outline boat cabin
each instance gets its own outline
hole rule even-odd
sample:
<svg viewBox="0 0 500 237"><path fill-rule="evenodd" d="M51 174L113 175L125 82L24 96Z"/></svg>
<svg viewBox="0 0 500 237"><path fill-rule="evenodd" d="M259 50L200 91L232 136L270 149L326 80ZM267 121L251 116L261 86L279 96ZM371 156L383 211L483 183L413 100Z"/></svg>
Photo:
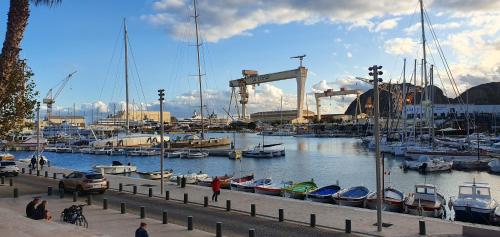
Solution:
<svg viewBox="0 0 500 237"><path fill-rule="evenodd" d="M415 192L414 196L415 200L422 200L434 202L437 200L437 193L436 188L434 185L428 184L419 184L415 185Z"/></svg>
<svg viewBox="0 0 500 237"><path fill-rule="evenodd" d="M467 198L472 199L491 199L490 188L490 186L486 183L467 182L460 186L459 187L459 193L458 198L462 198L467 199Z"/></svg>

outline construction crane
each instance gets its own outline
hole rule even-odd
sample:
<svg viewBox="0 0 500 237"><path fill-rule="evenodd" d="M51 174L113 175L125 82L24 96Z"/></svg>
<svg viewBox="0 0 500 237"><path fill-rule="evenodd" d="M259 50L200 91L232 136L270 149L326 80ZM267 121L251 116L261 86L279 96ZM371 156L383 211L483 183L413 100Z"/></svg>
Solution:
<svg viewBox="0 0 500 237"><path fill-rule="evenodd" d="M71 78L77 71L74 71L67 76L57 85L55 87L59 86L58 87L55 93L53 93L53 88L49 89L48 93L47 94L43 99L43 103L47 105L47 120L50 124L50 117L52 110L53 105L55 102L55 100L60 94L68 82Z"/></svg>
<svg viewBox="0 0 500 237"><path fill-rule="evenodd" d="M347 90L344 88L342 88L338 91L334 91L331 89L329 89L323 92L318 93L314 93L314 94L316 101L317 118L318 122L321 121L321 103L320 99L323 97L341 96L355 94L356 96L356 102L355 117L357 120L358 111L358 107L360 110L360 104L359 97L361 93L362 95L362 91L358 90Z"/></svg>

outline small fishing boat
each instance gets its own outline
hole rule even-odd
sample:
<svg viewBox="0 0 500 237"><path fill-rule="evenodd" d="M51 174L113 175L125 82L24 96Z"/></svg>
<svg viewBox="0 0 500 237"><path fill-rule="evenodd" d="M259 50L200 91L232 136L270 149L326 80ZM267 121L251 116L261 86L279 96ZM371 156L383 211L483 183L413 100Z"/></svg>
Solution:
<svg viewBox="0 0 500 237"><path fill-rule="evenodd" d="M276 186L272 184L268 185L259 185L254 187L254 189L255 193L267 195L276 196L280 196L282 191L282 187Z"/></svg>
<svg viewBox="0 0 500 237"><path fill-rule="evenodd" d="M178 177L182 178L182 177L186 178L186 184L195 184L199 182L201 180L208 178L208 174L202 173L201 171L198 173L190 173L183 175L181 175L171 176L170 181L175 182L176 182L177 178Z"/></svg>
<svg viewBox="0 0 500 237"><path fill-rule="evenodd" d="M351 188L340 191L333 195L333 200L334 198L335 203L343 206L364 207L366 198L369 193L369 189L363 186L357 186L355 187L351 187Z"/></svg>
<svg viewBox="0 0 500 237"><path fill-rule="evenodd" d="M247 192L254 192L256 186L263 185L270 185L272 184L272 180L270 178L266 178L253 181L255 180L250 180L242 182L236 182L232 181L230 185L232 191L233 190Z"/></svg>
<svg viewBox="0 0 500 237"><path fill-rule="evenodd" d="M305 199L306 195L313 190L317 189L317 185L312 181L307 181L305 182L297 183L283 189L284 194L291 198L298 199Z"/></svg>
<svg viewBox="0 0 500 237"><path fill-rule="evenodd" d="M211 177L205 177L207 178L199 179L198 184L198 185L203 186L211 187L211 182L212 184L213 178ZM221 182L226 181L230 182L230 179L234 176L225 175L223 176L217 176L217 177Z"/></svg>
<svg viewBox="0 0 500 237"><path fill-rule="evenodd" d="M416 161L409 161L407 160L403 162L403 169L408 170L416 170L424 173L428 172L449 171L452 169L453 163L452 161L445 161L441 158L432 158L428 156L422 156Z"/></svg>
<svg viewBox="0 0 500 237"><path fill-rule="evenodd" d="M142 178L147 179L155 180L157 179L161 179L161 173L160 171L144 172L137 171L136 173ZM172 170L165 170L163 171L164 179L168 179L172 176L173 172Z"/></svg>
<svg viewBox="0 0 500 237"><path fill-rule="evenodd" d="M486 183L476 183L475 180L472 183L468 182L464 183L463 185L459 186L459 193L457 199L452 200L452 204L455 214L455 220L471 222L476 223L491 224L494 220L494 214L498 204L491 196L490 190L490 186Z"/></svg>
<svg viewBox="0 0 500 237"><path fill-rule="evenodd" d="M118 174L129 173L137 171L137 167L133 165L127 164L129 165L124 165L120 162L118 161L114 161L113 160L112 165L96 165L92 168L97 172L100 172L106 174Z"/></svg>
<svg viewBox="0 0 500 237"><path fill-rule="evenodd" d="M232 188L231 187L231 183L234 182L243 182L255 179L253 174L250 175L244 176L240 178L234 178L223 180L221 180L221 188L228 189Z"/></svg>
<svg viewBox="0 0 500 237"><path fill-rule="evenodd" d="M340 186L336 185L329 185L317 189L307 194L307 198L310 200L317 202L328 203L332 203L334 202L332 196L336 193L341 190Z"/></svg>
<svg viewBox="0 0 500 237"><path fill-rule="evenodd" d="M431 217L435 217L440 218L444 214L444 210L445 200L443 196L437 192L436 186L429 184L416 184L415 187L415 192L409 194L404 204L405 212L413 215Z"/></svg>
<svg viewBox="0 0 500 237"><path fill-rule="evenodd" d="M490 161L488 164L489 171L493 173L500 173L500 159L497 159Z"/></svg>
<svg viewBox="0 0 500 237"><path fill-rule="evenodd" d="M403 210L403 206L405 198L405 197L404 193L392 187L388 187L384 189L383 206L383 210L394 212L400 212ZM371 209L376 209L377 203L377 193L375 192L371 192L367 197L366 202L366 206Z"/></svg>

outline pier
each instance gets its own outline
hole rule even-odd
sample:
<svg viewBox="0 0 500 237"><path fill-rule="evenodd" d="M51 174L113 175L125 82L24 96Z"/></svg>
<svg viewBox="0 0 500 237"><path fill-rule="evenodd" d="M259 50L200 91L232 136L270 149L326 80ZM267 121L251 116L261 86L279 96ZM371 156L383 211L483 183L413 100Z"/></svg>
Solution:
<svg viewBox="0 0 500 237"><path fill-rule="evenodd" d="M370 236L417 236L421 230L420 223L424 222L426 234L433 235L462 236L464 230L473 230L477 233L482 233L483 226L430 218L425 218L395 213L383 212L383 219L389 226L384 228L382 233L377 232L376 226L372 225L376 222L376 212L371 210L317 203L277 197L273 197L249 193L238 192L229 190L223 190L218 202L208 202L208 209L204 208L205 198L211 195L210 188L193 185L188 185L184 188L180 188L174 183L167 182L165 188L169 200L165 200L167 195L159 192L159 181L144 180L121 176L107 175L110 185L110 189L105 195L93 195L94 200L98 203L105 198L114 202L114 208L119 207L115 204L123 201L137 205L170 205L183 206L179 212L188 213L196 213L202 209L207 218L216 220L220 218L235 223L235 227L242 226L244 230L234 230L235 235L229 236L246 236L247 232L246 227L250 224L260 223L255 226L256 230L271 228L283 219L285 224L274 231L292 230L296 228L301 229L311 224L311 215L314 214L315 228L309 229L320 232L308 236L323 236L323 231L331 236L340 236L345 233L347 220L350 224L350 229L355 235ZM21 175L16 183L35 183L39 186L57 185L57 180L25 175ZM70 170L51 167L47 172L60 174L70 172ZM485 231L500 231L500 227L486 227ZM134 186L137 190L137 195L132 194ZM153 197L148 197L151 188ZM252 217L251 213L255 213L256 218ZM120 183L123 189L119 191Z"/></svg>

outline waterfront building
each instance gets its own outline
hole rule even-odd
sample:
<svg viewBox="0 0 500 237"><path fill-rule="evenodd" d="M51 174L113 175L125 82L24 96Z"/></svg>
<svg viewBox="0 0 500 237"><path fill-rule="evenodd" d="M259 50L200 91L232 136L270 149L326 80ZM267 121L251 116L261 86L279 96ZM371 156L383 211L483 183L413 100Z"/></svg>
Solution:
<svg viewBox="0 0 500 237"><path fill-rule="evenodd" d="M250 116L251 121L257 122L258 121L266 123L280 123L281 121L284 123L294 123L297 117L297 110L285 110L281 111L267 111L252 113ZM311 121L315 118L316 114L314 112L307 110L303 110L303 118Z"/></svg>

